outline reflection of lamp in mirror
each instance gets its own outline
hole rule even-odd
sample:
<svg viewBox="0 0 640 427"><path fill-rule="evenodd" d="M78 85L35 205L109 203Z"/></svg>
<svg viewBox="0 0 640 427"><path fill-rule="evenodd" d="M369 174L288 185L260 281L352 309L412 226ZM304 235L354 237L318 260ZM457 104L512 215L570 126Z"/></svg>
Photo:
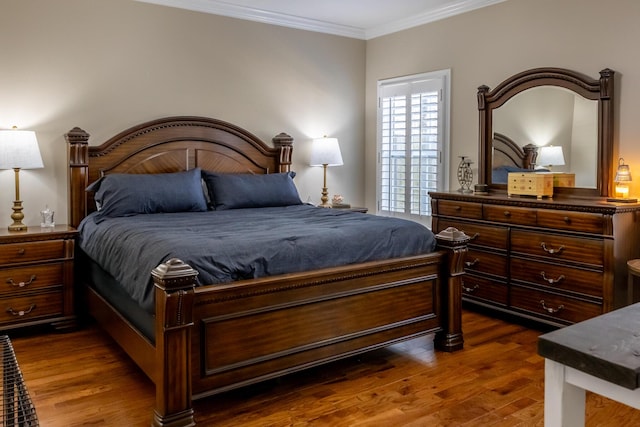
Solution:
<svg viewBox="0 0 640 427"><path fill-rule="evenodd" d="M536 163L539 167L543 167L547 168L551 170L553 166L561 166L565 165L565 162L563 153L562 146L550 146L541 147Z"/></svg>
<svg viewBox="0 0 640 427"><path fill-rule="evenodd" d="M43 164L36 137L35 132L23 130L14 129L8 130L0 130L0 169L13 169L15 174L15 200L13 204L13 212L11 216L13 223L8 227L9 231L20 231L27 230L27 226L22 221L24 217L22 203L20 199L19 184L19 173L20 169L31 169L42 168Z"/></svg>
<svg viewBox="0 0 640 427"><path fill-rule="evenodd" d="M324 138L314 139L311 152L310 163L311 166L322 166L324 176L322 194L320 207L332 207L328 202L327 173L327 166L339 166L343 165L343 162L337 138L329 138L325 136Z"/></svg>
<svg viewBox="0 0 640 427"><path fill-rule="evenodd" d="M615 197L606 199L609 201L615 202L632 203L637 202L637 199L629 198L629 184L632 180L629 167L628 165L624 163L624 159L620 157L618 166L614 180L615 186Z"/></svg>

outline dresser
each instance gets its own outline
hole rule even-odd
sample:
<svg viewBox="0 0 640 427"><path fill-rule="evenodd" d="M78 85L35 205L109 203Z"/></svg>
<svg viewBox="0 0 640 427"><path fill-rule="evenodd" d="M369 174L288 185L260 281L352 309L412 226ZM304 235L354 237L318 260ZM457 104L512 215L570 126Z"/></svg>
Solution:
<svg viewBox="0 0 640 427"><path fill-rule="evenodd" d="M626 260L640 257L640 204L607 203L604 199L573 198L540 200L523 197L509 197L505 194L480 196L455 193L431 192L433 215L432 228L436 233L450 226L462 230L471 238L462 281L462 295L465 302L556 326L564 326L588 319L628 304Z"/></svg>
<svg viewBox="0 0 640 427"><path fill-rule="evenodd" d="M65 225L57 225L51 228L31 227L24 231L10 232L5 229L0 231L0 330L4 330L47 323L58 329L63 329L75 326L76 322L74 306L73 277L74 273L74 251L76 230Z"/></svg>

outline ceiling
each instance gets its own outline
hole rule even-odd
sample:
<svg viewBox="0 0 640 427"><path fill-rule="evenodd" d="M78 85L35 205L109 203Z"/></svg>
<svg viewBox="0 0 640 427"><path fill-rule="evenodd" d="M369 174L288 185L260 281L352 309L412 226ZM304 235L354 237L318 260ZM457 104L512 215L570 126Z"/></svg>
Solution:
<svg viewBox="0 0 640 427"><path fill-rule="evenodd" d="M224 0L136 0L138 1L249 20L271 24L361 39L369 39L392 33L501 2L507 0Z"/></svg>

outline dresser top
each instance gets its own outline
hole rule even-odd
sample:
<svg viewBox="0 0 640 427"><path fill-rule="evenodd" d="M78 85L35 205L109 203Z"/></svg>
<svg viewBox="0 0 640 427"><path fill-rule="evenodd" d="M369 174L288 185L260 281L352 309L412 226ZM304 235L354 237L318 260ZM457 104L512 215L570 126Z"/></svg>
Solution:
<svg viewBox="0 0 640 427"><path fill-rule="evenodd" d="M640 211L640 203L623 203L609 202L604 198L599 198L559 197L538 199L530 196L516 196L508 197L506 193L494 193L487 195L477 195L469 193L453 192L428 192L432 199L438 199L451 200L474 203L482 203L512 206L519 206L529 208L535 208L589 212L608 214L613 214L631 211Z"/></svg>

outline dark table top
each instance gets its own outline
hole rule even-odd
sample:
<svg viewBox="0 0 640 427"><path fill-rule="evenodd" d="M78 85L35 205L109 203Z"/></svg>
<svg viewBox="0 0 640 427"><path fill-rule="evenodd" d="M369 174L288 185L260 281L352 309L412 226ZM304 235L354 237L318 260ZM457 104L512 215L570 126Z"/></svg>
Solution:
<svg viewBox="0 0 640 427"><path fill-rule="evenodd" d="M540 336L538 342L538 353L542 356L618 385L633 390L640 387L640 302Z"/></svg>

